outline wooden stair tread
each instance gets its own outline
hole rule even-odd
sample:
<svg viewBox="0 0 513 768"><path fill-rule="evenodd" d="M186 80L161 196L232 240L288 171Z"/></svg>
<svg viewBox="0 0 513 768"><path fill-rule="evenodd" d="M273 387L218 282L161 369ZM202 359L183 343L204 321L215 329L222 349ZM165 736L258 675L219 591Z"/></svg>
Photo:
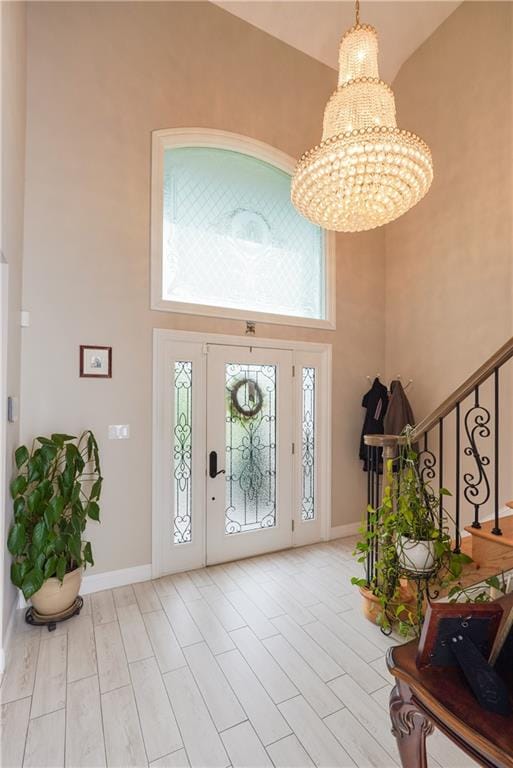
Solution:
<svg viewBox="0 0 513 768"><path fill-rule="evenodd" d="M480 565L474 561L463 565L462 573L457 581L465 588L471 587L484 581L489 578L500 574L502 569L495 564L485 565L487 564ZM461 552L472 558L472 539L469 535L468 537L462 537L460 547ZM439 591L438 599L443 599L454 585L455 581Z"/></svg>
<svg viewBox="0 0 513 768"><path fill-rule="evenodd" d="M500 519L500 527L502 535L493 534L492 530L495 526L494 520L489 520L481 523L481 528L474 528L470 525L465 527L465 530L473 536L484 539L503 546L513 548L513 515L502 515ZM508 502L506 506L513 508L513 502Z"/></svg>

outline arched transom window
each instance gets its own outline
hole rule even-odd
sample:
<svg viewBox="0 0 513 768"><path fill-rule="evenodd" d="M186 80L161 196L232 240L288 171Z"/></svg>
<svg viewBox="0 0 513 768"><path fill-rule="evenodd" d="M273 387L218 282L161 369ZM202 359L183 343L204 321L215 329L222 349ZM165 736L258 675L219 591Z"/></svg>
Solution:
<svg viewBox="0 0 513 768"><path fill-rule="evenodd" d="M294 160L261 142L225 132L193 129L154 131L153 138L152 202L152 305L154 309L319 327L334 327L331 236L299 215L290 202L290 183Z"/></svg>

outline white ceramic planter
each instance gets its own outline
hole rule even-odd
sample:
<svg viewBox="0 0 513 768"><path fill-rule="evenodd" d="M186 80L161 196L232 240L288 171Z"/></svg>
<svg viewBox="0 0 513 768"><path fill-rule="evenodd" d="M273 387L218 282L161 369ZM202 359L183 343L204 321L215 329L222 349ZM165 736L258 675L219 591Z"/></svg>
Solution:
<svg viewBox="0 0 513 768"><path fill-rule="evenodd" d="M397 544L400 565L404 569L413 573L427 573L433 570L435 563L435 545L433 540L413 540L401 535Z"/></svg>
<svg viewBox="0 0 513 768"><path fill-rule="evenodd" d="M62 584L58 579L54 577L47 579L41 588L32 596L31 601L34 608L38 614L47 616L61 613L71 606L75 600L80 590L82 574L82 570L78 568L73 571L65 574Z"/></svg>

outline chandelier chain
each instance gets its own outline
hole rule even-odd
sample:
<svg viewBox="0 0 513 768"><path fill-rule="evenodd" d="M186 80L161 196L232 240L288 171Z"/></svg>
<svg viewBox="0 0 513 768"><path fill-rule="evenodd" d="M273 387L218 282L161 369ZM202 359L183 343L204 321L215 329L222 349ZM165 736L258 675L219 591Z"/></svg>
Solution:
<svg viewBox="0 0 513 768"><path fill-rule="evenodd" d="M355 9L356 25L358 26L360 23L360 0L355 0Z"/></svg>

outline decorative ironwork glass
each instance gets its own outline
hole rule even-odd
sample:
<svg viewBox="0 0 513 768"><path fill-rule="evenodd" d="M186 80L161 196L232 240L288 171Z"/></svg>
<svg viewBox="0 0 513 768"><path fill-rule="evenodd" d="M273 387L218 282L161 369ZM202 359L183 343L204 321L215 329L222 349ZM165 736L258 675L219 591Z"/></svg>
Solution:
<svg viewBox="0 0 513 768"><path fill-rule="evenodd" d="M192 361L175 361L174 366L174 390L175 410L173 430L173 481L175 501L173 536L174 545L192 542Z"/></svg>
<svg viewBox="0 0 513 768"><path fill-rule="evenodd" d="M229 150L203 147L167 148L164 154L163 222L163 300L235 309L245 309L274 314L319 319L325 319L324 294L324 246L322 230L299 215L290 202L290 176L282 170L252 156Z"/></svg>
<svg viewBox="0 0 513 768"><path fill-rule="evenodd" d="M315 507L315 367L303 367L302 372L302 452L301 463L302 484L301 515L303 521L315 519L316 512Z"/></svg>
<svg viewBox="0 0 513 768"><path fill-rule="evenodd" d="M225 527L226 535L276 526L276 367L271 365L227 364L225 369L226 373L226 500Z"/></svg>

